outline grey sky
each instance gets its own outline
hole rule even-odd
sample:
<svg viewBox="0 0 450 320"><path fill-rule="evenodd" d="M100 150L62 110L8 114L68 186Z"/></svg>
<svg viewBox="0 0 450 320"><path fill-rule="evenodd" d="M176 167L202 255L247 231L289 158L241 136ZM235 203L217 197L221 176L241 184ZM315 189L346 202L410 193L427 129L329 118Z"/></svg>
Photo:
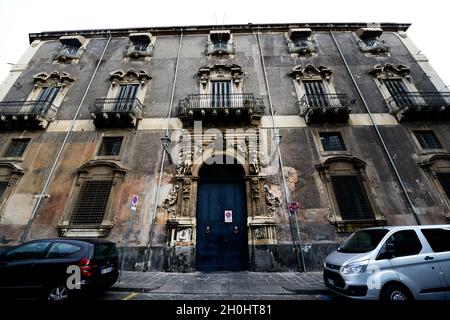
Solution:
<svg viewBox="0 0 450 320"><path fill-rule="evenodd" d="M12 1L0 0L0 44L2 48L0 58L0 81L4 80L11 67L8 63L16 63L28 47L28 33L46 31L133 27L193 25L249 23L318 22L390 22L413 23L407 34L429 59L431 64L442 78L446 85L450 85L450 69L447 62L450 42L446 40L448 28L448 11L444 6L444 1L435 0L419 1L370 0L372 1L352 0L331 1L323 0L302 1L298 0L230 0L217 2L210 0L171 0L147 1L143 0L123 1L112 0L106 1L83 0L71 1L60 1L50 0L30 1L18 0Z"/></svg>

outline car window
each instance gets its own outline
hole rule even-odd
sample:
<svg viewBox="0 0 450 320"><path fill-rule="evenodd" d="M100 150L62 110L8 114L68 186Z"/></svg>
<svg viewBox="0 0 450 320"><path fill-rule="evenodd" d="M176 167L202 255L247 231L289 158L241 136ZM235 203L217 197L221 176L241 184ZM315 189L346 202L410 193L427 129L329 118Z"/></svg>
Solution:
<svg viewBox="0 0 450 320"><path fill-rule="evenodd" d="M37 259L42 258L44 253L48 247L50 243L49 241L43 241L39 242L35 242L23 245L13 249L9 250L5 255L8 260L16 260Z"/></svg>
<svg viewBox="0 0 450 320"><path fill-rule="evenodd" d="M361 253L368 252L376 248L379 243L388 232L388 230L384 229L369 229L367 230L361 230L354 233L338 248L338 251L344 253Z"/></svg>
<svg viewBox="0 0 450 320"><path fill-rule="evenodd" d="M431 247L434 252L441 252L450 251L450 229L447 229L437 228L435 229L423 229L421 230Z"/></svg>
<svg viewBox="0 0 450 320"><path fill-rule="evenodd" d="M110 259L116 257L117 257L117 249L115 245L113 244L98 244L95 246L94 253L94 259L98 261L99 260L103 260Z"/></svg>
<svg viewBox="0 0 450 320"><path fill-rule="evenodd" d="M390 236L386 242L386 244L393 244L395 249L394 257L399 257L413 255L418 254L422 249L422 245L415 231L413 230L403 230L397 232Z"/></svg>
<svg viewBox="0 0 450 320"><path fill-rule="evenodd" d="M66 257L79 251L82 249L81 247L73 244L60 242L55 242L52 246L46 255L46 258L51 259Z"/></svg>

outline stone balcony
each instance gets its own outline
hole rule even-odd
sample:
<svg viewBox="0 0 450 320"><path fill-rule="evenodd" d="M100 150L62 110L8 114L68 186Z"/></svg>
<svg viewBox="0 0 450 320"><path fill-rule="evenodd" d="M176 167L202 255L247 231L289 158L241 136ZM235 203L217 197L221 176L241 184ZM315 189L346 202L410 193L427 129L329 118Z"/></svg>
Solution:
<svg viewBox="0 0 450 320"><path fill-rule="evenodd" d="M89 107L89 111L96 127L99 128L136 128L138 122L143 116L143 106L140 101L136 98L119 99L115 98L101 98L95 100L95 103Z"/></svg>
<svg viewBox="0 0 450 320"><path fill-rule="evenodd" d="M297 102L300 109L300 115L305 118L306 123L322 123L326 122L333 123L344 123L348 121L350 110L351 112L351 106L354 102L354 100L350 100L346 94L305 94L300 101Z"/></svg>
<svg viewBox="0 0 450 320"><path fill-rule="evenodd" d="M47 128L49 122L55 118L57 111L57 107L47 101L16 101L0 102L0 130L18 130L29 129L27 130L43 129Z"/></svg>

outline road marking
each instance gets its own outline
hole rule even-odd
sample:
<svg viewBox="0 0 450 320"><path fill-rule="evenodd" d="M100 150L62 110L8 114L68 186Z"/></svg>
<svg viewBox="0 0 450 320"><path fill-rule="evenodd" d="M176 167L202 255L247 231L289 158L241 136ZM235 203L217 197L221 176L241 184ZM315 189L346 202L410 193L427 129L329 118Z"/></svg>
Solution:
<svg viewBox="0 0 450 320"><path fill-rule="evenodd" d="M123 298L122 300L129 300L133 298L139 294L137 293L130 293L130 294Z"/></svg>

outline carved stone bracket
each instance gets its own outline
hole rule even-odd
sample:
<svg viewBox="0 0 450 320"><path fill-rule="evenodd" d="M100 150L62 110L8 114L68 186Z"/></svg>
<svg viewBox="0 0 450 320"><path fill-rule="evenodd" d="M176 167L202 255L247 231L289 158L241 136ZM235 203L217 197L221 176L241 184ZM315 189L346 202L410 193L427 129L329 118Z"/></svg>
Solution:
<svg viewBox="0 0 450 320"><path fill-rule="evenodd" d="M178 196L178 192L179 186L176 184L169 193L168 197L163 201L163 208L167 209L169 213L171 218L175 218L176 216L176 208L172 207L176 204Z"/></svg>

